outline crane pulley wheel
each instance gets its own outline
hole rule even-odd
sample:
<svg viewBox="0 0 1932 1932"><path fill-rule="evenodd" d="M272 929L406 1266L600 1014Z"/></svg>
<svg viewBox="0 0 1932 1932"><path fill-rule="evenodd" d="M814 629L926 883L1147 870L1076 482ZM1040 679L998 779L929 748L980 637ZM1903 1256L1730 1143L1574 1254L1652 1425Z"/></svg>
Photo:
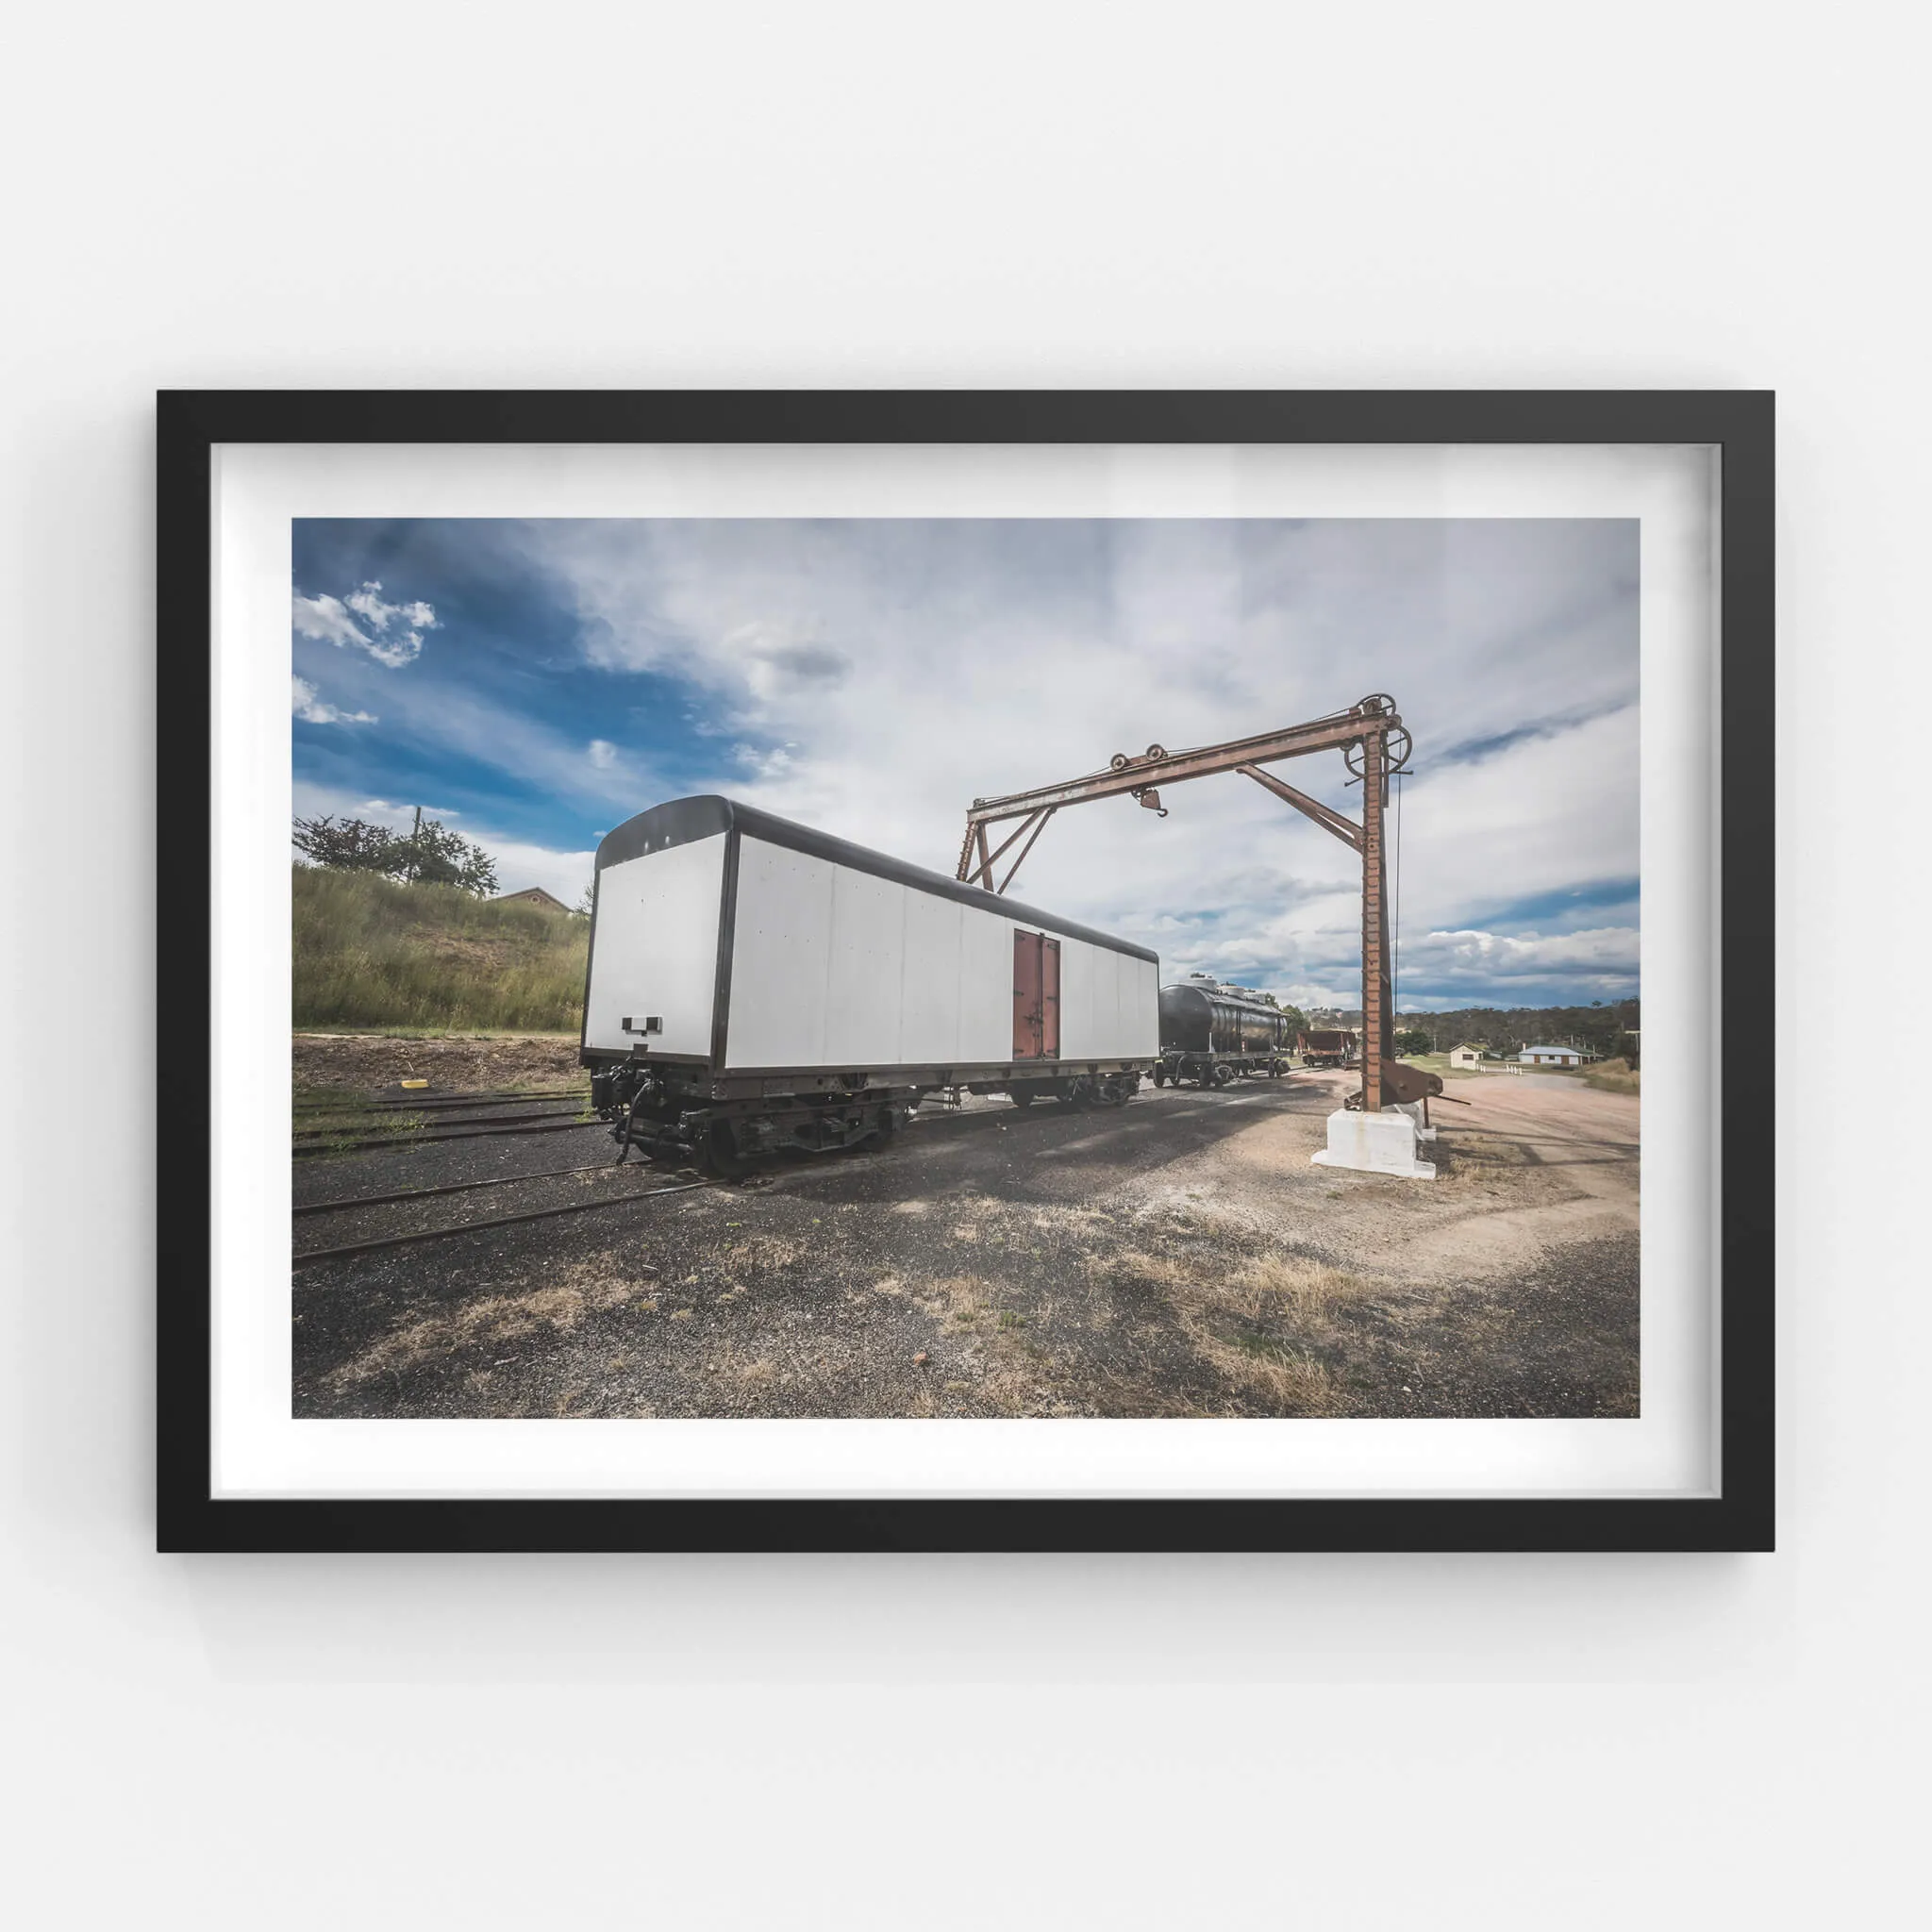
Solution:
<svg viewBox="0 0 1932 1932"><path fill-rule="evenodd" d="M1406 727L1398 725L1385 734L1385 775L1392 775L1405 771L1413 747L1412 737ZM1344 764L1355 779L1360 779L1363 770L1363 747L1360 741L1356 741L1343 748Z"/></svg>

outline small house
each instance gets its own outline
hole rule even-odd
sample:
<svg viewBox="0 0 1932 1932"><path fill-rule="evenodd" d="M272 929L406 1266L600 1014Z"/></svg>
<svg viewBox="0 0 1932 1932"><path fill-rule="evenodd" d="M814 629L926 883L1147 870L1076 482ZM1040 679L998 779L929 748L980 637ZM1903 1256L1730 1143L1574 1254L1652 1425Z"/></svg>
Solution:
<svg viewBox="0 0 1932 1932"><path fill-rule="evenodd" d="M500 895L494 903L527 906L542 911L558 914L567 914L571 908L541 888L532 887L516 892Z"/></svg>
<svg viewBox="0 0 1932 1932"><path fill-rule="evenodd" d="M1573 1068L1580 1067L1591 1056L1581 1049L1572 1046L1536 1045L1525 1047L1518 1057L1520 1063L1533 1066Z"/></svg>
<svg viewBox="0 0 1932 1932"><path fill-rule="evenodd" d="M1479 1068L1486 1057L1486 1051L1481 1045L1462 1044L1452 1049L1448 1057L1451 1068L1469 1069Z"/></svg>

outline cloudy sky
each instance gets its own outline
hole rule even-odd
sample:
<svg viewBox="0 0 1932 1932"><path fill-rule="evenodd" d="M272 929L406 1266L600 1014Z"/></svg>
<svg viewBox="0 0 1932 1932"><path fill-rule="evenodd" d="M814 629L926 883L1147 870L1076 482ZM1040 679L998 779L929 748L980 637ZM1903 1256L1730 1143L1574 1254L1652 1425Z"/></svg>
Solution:
<svg viewBox="0 0 1932 1932"><path fill-rule="evenodd" d="M1113 752L1204 744L1323 715L1376 690L1392 693L1417 745L1400 803L1399 1007L1543 1005L1638 991L1638 524L1630 521L518 521L296 522L291 698L296 808L402 821L418 803L494 852L505 891L536 883L576 904L602 833L652 803L717 791L951 874L968 802L1097 770ZM1237 774L1164 789L1165 821L1121 798L1057 815L1014 884L1014 895L1158 948L1166 974L1203 969L1307 1004L1359 1004L1358 865L1352 852ZM1339 752L1274 768L1302 790L1358 815Z"/></svg>

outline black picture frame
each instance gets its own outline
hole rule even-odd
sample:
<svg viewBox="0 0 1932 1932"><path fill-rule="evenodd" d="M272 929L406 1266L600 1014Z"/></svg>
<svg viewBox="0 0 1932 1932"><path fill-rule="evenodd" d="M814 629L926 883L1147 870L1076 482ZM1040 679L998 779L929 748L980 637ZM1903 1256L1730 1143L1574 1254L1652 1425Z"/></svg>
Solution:
<svg viewBox="0 0 1932 1932"><path fill-rule="evenodd" d="M1761 1044L1774 1036L1774 398L1769 391L162 391L158 401L158 887L167 937L158 949L158 1072L170 1119L158 1142L158 1546L164 1551L1766 1551L1774 1546L1774 1269L1772 1064ZM1224 1500L247 1500L211 1497L211 846L188 831L211 828L211 484L215 448L232 443L641 443L720 442L1702 444L1721 447L1721 702L1722 761L1720 902L1711 942L1722 945L1719 1122L1749 1124L1751 1171L1726 1166L1720 1187L1719 1494L1710 1498Z"/></svg>

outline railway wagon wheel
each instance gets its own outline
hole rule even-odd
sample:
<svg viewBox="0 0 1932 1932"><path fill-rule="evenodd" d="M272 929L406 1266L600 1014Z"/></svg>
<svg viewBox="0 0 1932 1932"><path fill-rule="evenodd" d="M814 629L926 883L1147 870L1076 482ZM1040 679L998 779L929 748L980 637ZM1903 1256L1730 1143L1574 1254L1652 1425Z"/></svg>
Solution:
<svg viewBox="0 0 1932 1932"><path fill-rule="evenodd" d="M1228 1063L1217 1062L1213 1068L1211 1076L1215 1088L1222 1088L1229 1085L1235 1075L1235 1069Z"/></svg>
<svg viewBox="0 0 1932 1932"><path fill-rule="evenodd" d="M743 1174L750 1163L739 1149L730 1122L720 1120L711 1122L707 1129L702 1152L701 1166L718 1178L729 1179Z"/></svg>
<svg viewBox="0 0 1932 1932"><path fill-rule="evenodd" d="M1009 1091L1009 1099L1014 1106L1024 1109L1032 1106L1037 1096L1031 1088L1016 1088Z"/></svg>

